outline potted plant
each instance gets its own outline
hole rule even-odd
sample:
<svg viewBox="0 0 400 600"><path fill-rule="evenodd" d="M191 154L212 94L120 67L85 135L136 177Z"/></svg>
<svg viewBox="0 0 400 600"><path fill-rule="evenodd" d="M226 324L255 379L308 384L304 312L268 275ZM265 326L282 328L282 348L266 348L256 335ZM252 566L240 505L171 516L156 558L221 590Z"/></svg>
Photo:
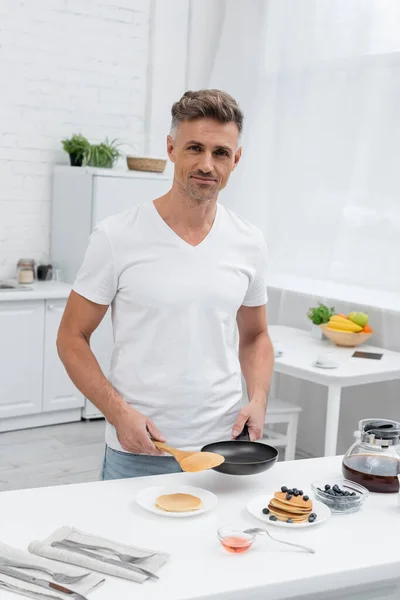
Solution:
<svg viewBox="0 0 400 600"><path fill-rule="evenodd" d="M105 168L112 168L121 154L118 148L117 139L109 142L107 138L104 142L97 144L90 144L85 154L84 161L86 165L94 167Z"/></svg>
<svg viewBox="0 0 400 600"><path fill-rule="evenodd" d="M81 166L88 150L90 146L89 142L83 135L79 134L74 134L71 138L67 138L62 141L62 145L64 150L69 154L71 166Z"/></svg>
<svg viewBox="0 0 400 600"><path fill-rule="evenodd" d="M324 335L320 327L321 324L328 323L331 317L335 312L334 306L330 308L320 302L319 301L318 306L310 308L306 316L311 320L312 324L311 335L316 339L323 340Z"/></svg>

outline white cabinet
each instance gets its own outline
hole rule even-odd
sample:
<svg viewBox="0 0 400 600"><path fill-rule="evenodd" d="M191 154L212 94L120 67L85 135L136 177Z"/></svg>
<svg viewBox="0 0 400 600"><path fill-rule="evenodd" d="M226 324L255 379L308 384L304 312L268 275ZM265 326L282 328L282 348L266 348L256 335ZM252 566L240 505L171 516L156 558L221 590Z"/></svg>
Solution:
<svg viewBox="0 0 400 600"><path fill-rule="evenodd" d="M27 300L19 302L8 301L0 302L0 422L7 418L40 413L42 409L43 338L44 326L44 302L40 300L36 301Z"/></svg>
<svg viewBox="0 0 400 600"><path fill-rule="evenodd" d="M59 357L56 346L57 334L63 312L66 304L64 300L47 300L45 304L44 352L43 383L43 401L42 408L43 412L55 411L83 407L84 403L84 397L77 389L69 378Z"/></svg>
<svg viewBox="0 0 400 600"><path fill-rule="evenodd" d="M58 356L56 345L57 332L66 302L65 297L48 300L44 298L36 299L25 299L31 292L25 290L23 299L15 300L0 300L0 432L81 420L85 398L75 387L69 378Z"/></svg>

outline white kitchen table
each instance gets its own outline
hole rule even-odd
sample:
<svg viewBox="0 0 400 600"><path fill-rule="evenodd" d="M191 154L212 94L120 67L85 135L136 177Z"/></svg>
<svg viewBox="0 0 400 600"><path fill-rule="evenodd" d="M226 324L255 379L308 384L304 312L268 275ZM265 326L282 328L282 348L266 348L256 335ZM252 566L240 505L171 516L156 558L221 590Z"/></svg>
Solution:
<svg viewBox="0 0 400 600"><path fill-rule="evenodd" d="M324 456L331 456L336 454L342 388L359 385L400 379L400 353L387 350L372 346L363 345L356 348L350 348L338 347L328 340L320 341L313 338L310 332L290 327L271 325L269 329L272 342L279 345L283 352L282 356L275 359L275 372L320 384L328 387ZM317 356L330 351L332 360L338 363L338 367L333 369L322 369L314 366ZM382 353L383 357L379 360L357 358L351 357L355 350Z"/></svg>
<svg viewBox="0 0 400 600"><path fill-rule="evenodd" d="M295 550L259 536L252 548L244 554L230 554L223 549L216 537L217 528L226 525L242 528L264 525L246 511L246 504L252 497L265 494L265 504L270 494L283 485L301 488L308 492L312 481L321 479L328 482L341 475L341 457L331 457L278 463L270 471L254 476L242 477L228 476L211 471L198 474L182 474L5 492L0 493L0 541L24 549L32 540L45 538L56 528L66 525L123 542L170 552L170 559L159 571L160 580L140 584L110 577L103 586L89 595L89 600L241 600L286 600L290 599L325 600L394 600L400 598L400 555L398 551L398 540L400 536L400 511L397 494L371 494L361 511L352 515L333 516L326 522L304 529L290 530L270 526L270 531L284 539L313 547L317 553L313 555ZM185 518L162 517L145 511L134 502L137 492L149 486L186 484L203 487L218 495L219 505L210 512ZM1 600L18 598L2 590Z"/></svg>

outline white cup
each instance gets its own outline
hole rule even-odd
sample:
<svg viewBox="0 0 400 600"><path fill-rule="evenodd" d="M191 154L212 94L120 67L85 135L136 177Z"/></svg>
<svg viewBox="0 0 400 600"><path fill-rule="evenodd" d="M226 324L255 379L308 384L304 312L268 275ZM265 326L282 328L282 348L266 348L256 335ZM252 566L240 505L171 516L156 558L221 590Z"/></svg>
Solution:
<svg viewBox="0 0 400 600"><path fill-rule="evenodd" d="M334 358L334 353L330 351L323 351L325 352L321 352L317 355L316 362L319 364L323 366L331 367L338 366L337 362Z"/></svg>

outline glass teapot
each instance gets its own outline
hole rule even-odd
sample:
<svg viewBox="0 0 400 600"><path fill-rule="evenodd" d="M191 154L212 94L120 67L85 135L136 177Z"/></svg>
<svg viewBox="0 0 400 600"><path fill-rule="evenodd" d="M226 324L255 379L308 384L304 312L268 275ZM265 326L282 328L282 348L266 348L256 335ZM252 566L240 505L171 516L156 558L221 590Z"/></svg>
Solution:
<svg viewBox="0 0 400 600"><path fill-rule="evenodd" d="M372 492L389 493L399 491L399 482L398 475L400 471L400 423L395 421L380 419L364 419L359 422L359 429L362 437L352 445L343 458L342 469L344 477L362 485Z"/></svg>

